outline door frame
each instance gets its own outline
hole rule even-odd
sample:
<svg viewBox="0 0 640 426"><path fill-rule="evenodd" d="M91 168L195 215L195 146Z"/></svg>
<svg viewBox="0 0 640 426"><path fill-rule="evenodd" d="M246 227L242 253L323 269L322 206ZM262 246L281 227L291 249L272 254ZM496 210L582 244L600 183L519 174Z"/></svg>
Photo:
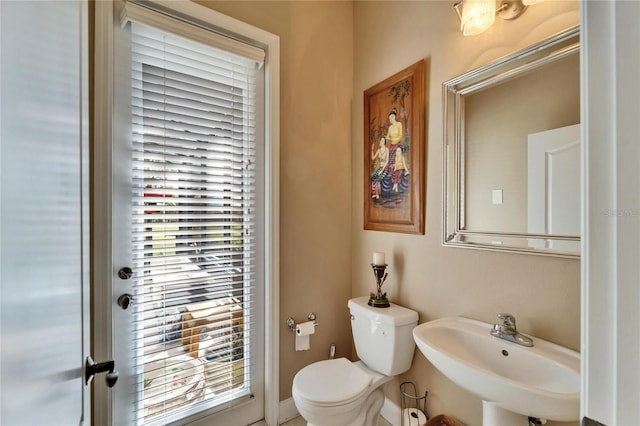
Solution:
<svg viewBox="0 0 640 426"><path fill-rule="evenodd" d="M640 407L637 400L640 393L640 313L638 304L640 289L638 285L640 248L637 236L640 232L640 198L638 194L640 179L637 162L640 153L637 108L640 86L637 76L640 71L640 50L636 47L640 31L637 25L640 9L639 2L583 1L581 8L583 54L581 58L582 82L583 163L582 236L582 345L581 417L583 424L636 424L640 419Z"/></svg>
<svg viewBox="0 0 640 426"><path fill-rule="evenodd" d="M94 28L93 113L93 147L91 169L92 184L91 217L92 352L97 360L113 359L112 324L112 307L116 302L112 294L112 280L119 266L112 263L113 249L112 230L117 224L113 221L111 210L113 199L113 142L112 119L114 103L113 93L114 23L114 0L93 2L95 10ZM265 422L270 425L278 424L279 414L279 183L280 40L278 36L191 2L173 2L171 7L180 13L193 14L193 9L197 7L199 16L216 26L255 42L266 50L265 69L265 301ZM97 426L112 425L112 396L107 387L100 384L94 387L92 395L92 424Z"/></svg>

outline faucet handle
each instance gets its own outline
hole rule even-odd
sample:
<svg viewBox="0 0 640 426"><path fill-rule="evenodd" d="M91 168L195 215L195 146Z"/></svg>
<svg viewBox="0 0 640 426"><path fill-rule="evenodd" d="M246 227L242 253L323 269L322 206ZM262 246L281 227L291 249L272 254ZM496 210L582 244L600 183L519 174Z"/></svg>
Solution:
<svg viewBox="0 0 640 426"><path fill-rule="evenodd" d="M499 313L498 312L497 317L503 321L503 325L507 327L512 327L514 330L516 326L516 321L515 317L511 314L507 313Z"/></svg>

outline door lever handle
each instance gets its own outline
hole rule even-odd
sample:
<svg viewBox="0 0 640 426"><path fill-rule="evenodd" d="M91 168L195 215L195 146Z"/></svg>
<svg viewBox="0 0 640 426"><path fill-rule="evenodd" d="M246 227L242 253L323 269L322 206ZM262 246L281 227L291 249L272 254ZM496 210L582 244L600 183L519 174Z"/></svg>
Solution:
<svg viewBox="0 0 640 426"><path fill-rule="evenodd" d="M88 385L93 379L96 374L104 372L108 372L105 379L108 387L113 387L116 383L118 379L119 373L115 369L115 362L112 360L100 363L96 363L91 356L87 356L86 360L85 371L85 384Z"/></svg>

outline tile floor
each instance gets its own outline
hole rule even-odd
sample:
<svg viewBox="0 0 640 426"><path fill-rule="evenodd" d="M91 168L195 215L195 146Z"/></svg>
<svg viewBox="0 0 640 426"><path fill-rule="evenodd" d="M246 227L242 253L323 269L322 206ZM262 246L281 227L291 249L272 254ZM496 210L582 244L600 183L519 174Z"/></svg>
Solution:
<svg viewBox="0 0 640 426"><path fill-rule="evenodd" d="M306 426L306 421L300 416L286 422L280 426ZM378 421L378 426L393 426L388 421L381 416L379 422Z"/></svg>

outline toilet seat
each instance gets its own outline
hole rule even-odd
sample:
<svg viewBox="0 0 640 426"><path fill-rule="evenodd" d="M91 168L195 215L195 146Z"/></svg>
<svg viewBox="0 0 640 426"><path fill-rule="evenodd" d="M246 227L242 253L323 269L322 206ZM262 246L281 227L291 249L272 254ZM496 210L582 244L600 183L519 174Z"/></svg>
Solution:
<svg viewBox="0 0 640 426"><path fill-rule="evenodd" d="M316 362L300 370L294 379L293 388L295 394L315 406L335 406L348 404L368 392L372 377L344 357L330 360Z"/></svg>

